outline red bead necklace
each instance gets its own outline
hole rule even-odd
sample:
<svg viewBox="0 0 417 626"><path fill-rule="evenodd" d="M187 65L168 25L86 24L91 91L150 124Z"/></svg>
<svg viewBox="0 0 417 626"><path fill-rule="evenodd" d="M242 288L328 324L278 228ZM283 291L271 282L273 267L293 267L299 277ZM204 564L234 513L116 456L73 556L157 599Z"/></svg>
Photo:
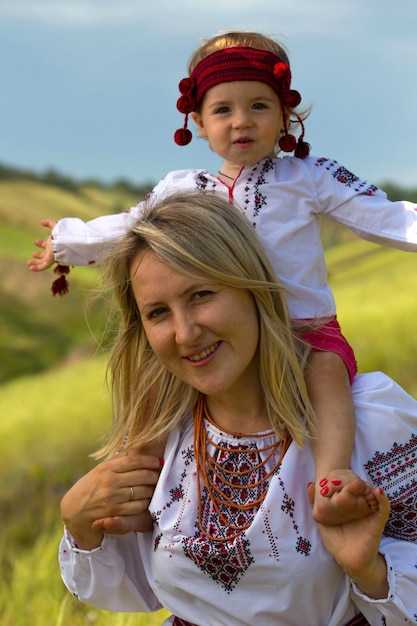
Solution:
<svg viewBox="0 0 417 626"><path fill-rule="evenodd" d="M291 442L291 438L287 430L283 439L277 439L267 446L262 448L230 447L219 445L208 436L204 419L216 426L208 414L205 397L200 393L194 412L194 451L197 469L198 509L198 526L202 533L209 539L215 541L229 541L237 537L250 527L252 520L243 524L232 524L222 511L221 506L244 512L259 507L265 499L268 488L268 480L277 470ZM247 469L239 471L228 469L216 461L217 456L216 452L230 452L237 454L267 453L264 460L255 465L247 464ZM223 528L226 528L225 536L214 536L205 528L202 522L202 484L204 486ZM275 464L269 472L265 472L261 479L254 483L239 484L233 477L244 477L255 471L260 471L268 462L281 445L281 452ZM261 493L258 498L242 503L232 499L227 495L226 491L231 489L246 490L258 487ZM276 433L272 430L266 433L250 434L250 438L255 439L265 438ZM222 432L234 436L238 440L249 436L245 434L232 432L222 428ZM214 447L216 451L213 457L208 451L209 445ZM227 479L224 474L228 475Z"/></svg>

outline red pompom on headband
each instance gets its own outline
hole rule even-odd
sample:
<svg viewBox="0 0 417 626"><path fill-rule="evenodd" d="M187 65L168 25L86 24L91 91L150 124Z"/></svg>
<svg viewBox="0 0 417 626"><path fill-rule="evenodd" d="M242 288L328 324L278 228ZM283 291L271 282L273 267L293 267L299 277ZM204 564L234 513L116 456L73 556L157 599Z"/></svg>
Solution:
<svg viewBox="0 0 417 626"><path fill-rule="evenodd" d="M198 63L189 77L181 80L178 87L181 95L177 102L177 110L185 116L184 126L176 131L174 135L175 142L181 146L187 145L192 140L192 134L188 127L188 117L190 113L196 110L204 95L208 90L218 84L235 81L258 81L268 84L278 95L283 115L284 132L278 143L281 149L286 152L295 151L295 155L302 159L309 155L310 145L304 141L304 124L298 115L297 119L301 126L301 134L298 141L294 135L288 133L288 116L285 108L293 109L301 103L301 97L298 91L291 88L291 72L289 66L276 55L268 51L256 49L249 47L232 47L219 50L207 56Z"/></svg>

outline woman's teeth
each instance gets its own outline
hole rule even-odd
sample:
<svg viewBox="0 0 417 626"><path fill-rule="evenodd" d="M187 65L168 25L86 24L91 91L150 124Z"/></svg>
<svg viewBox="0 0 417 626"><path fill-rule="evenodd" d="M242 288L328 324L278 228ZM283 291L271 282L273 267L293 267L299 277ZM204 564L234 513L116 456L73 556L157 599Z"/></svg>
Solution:
<svg viewBox="0 0 417 626"><path fill-rule="evenodd" d="M197 361L201 360L205 358L215 351L218 345L218 341L217 343L212 345L211 347L204 350L199 353L193 355L188 357L189 360L193 361Z"/></svg>

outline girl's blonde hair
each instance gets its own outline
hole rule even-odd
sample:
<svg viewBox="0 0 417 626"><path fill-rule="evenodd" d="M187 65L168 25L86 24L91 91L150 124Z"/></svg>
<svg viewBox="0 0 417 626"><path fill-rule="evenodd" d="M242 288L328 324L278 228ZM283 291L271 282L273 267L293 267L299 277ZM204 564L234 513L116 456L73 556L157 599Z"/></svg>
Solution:
<svg viewBox="0 0 417 626"><path fill-rule="evenodd" d="M216 35L209 39L204 41L202 45L192 54L188 64L188 71L190 75L199 62L207 56L219 50L234 47L251 47L256 49L269 51L279 57L290 67L288 55L284 47L274 40L260 33L248 31L221 31Z"/></svg>
<svg viewBox="0 0 417 626"><path fill-rule="evenodd" d="M234 47L251 47L256 49L269 51L277 56L291 68L288 54L283 45L271 38L258 32L246 31L221 31L211 38L204 41L200 47L193 53L188 63L188 73L190 75L199 62L207 56L219 50ZM294 109L287 108L287 112L290 123L288 130L293 130L301 122L305 122L311 111L311 107L307 107L296 113ZM299 119L291 119L291 116L296 114ZM199 108L202 107L200 102Z"/></svg>
<svg viewBox="0 0 417 626"><path fill-rule="evenodd" d="M113 293L119 317L118 331L111 350L109 369L111 374L114 408L114 419L108 442L95 456L113 455L123 444L128 432L127 446L138 448L166 437L192 411L199 393L189 385L179 380L163 366L152 350L146 336L131 285L131 266L139 252L150 248L157 258L179 272L192 276L207 277L222 284L250 291L258 312L260 332L259 347L260 377L271 425L280 436L287 429L293 439L301 446L312 427L312 412L292 333L283 289L278 282L268 258L254 230L241 212L213 192L184 192L174 194L156 202L149 201L141 217L125 236L118 241L102 267L103 285Z"/></svg>

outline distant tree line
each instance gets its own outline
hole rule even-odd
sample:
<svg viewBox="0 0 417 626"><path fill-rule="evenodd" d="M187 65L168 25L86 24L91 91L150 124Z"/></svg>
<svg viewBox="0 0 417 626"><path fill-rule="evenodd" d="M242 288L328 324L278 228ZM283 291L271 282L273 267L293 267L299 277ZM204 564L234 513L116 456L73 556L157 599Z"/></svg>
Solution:
<svg viewBox="0 0 417 626"><path fill-rule="evenodd" d="M81 193L84 186L93 186L104 189L116 189L133 195L139 198L144 197L153 187L155 183L149 182L140 184L136 184L125 179L119 179L111 183L105 183L96 179L77 180L69 176L64 175L53 169L49 169L41 173L36 173L32 171L4 165L0 163L0 180L23 180L36 181L48 185L55 186L75 194Z"/></svg>
<svg viewBox="0 0 417 626"><path fill-rule="evenodd" d="M139 198L143 197L151 190L154 185L151 181L140 184L134 183L125 179L120 179L110 183L104 183L96 179L76 180L53 169L49 169L42 173L35 173L31 171L8 166L0 163L0 180L28 180L37 181L47 185L59 187L73 193L81 193L82 187L87 185L105 189L118 189L134 195ZM389 199L393 201L406 199L413 202L417 202L417 186L413 188L406 188L395 183L391 182L385 182L379 186L386 192Z"/></svg>
<svg viewBox="0 0 417 626"><path fill-rule="evenodd" d="M417 202L417 186L412 188L407 188L403 187L391 182L387 182L380 185L381 189L383 189L391 201L408 200L412 202Z"/></svg>

